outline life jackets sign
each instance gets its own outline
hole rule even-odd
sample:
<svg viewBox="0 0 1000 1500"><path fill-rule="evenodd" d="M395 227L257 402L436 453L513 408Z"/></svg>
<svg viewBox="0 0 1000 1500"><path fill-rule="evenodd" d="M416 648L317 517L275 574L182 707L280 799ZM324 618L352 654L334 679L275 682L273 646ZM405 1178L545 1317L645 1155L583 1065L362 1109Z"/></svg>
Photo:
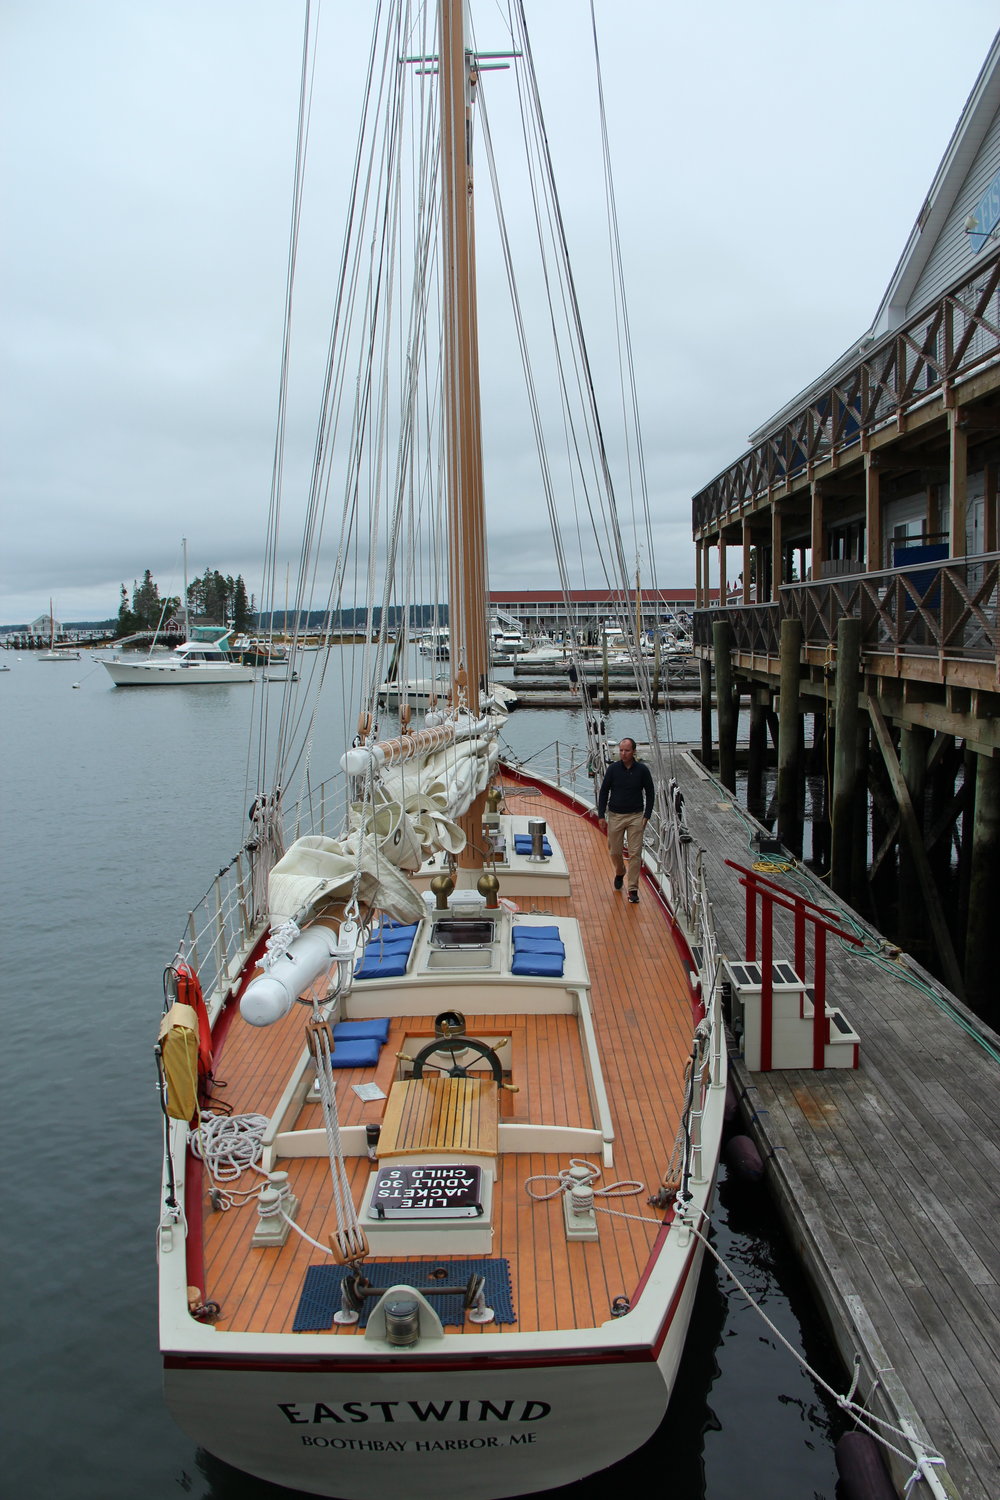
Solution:
<svg viewBox="0 0 1000 1500"><path fill-rule="evenodd" d="M172 1118L191 1122L197 1113L199 1040L198 1017L193 1007L176 1001L163 1017L158 1037L166 1086L166 1112Z"/></svg>

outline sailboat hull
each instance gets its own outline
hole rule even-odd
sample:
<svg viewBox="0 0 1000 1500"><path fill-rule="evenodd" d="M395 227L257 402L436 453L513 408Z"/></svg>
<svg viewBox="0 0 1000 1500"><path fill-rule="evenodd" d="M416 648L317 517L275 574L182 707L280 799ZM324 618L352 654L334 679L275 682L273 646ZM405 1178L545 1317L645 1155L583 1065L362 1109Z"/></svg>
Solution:
<svg viewBox="0 0 1000 1500"><path fill-rule="evenodd" d="M305 1371L300 1360L252 1361L252 1365L167 1356L164 1393L174 1419L191 1438L234 1467L311 1494L365 1500L399 1492L412 1500L430 1500L448 1489L468 1500L491 1500L560 1486L607 1468L641 1447L656 1431L666 1411L683 1348L697 1283L702 1247L695 1241L670 1306L661 1306L662 1328L651 1345L573 1343L563 1336L547 1345L537 1340L522 1364L510 1351L518 1335L491 1339L509 1353L469 1359L467 1339L463 1353L433 1364L421 1353L392 1360L326 1356L323 1336ZM629 1325L612 1324L616 1336Z"/></svg>

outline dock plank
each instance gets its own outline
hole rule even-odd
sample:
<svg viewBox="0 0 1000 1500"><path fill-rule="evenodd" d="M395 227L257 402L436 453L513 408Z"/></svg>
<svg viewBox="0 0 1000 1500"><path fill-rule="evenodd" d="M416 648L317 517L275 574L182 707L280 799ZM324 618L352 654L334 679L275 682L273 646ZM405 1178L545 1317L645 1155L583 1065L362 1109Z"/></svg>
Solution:
<svg viewBox="0 0 1000 1500"><path fill-rule="evenodd" d="M847 1360L856 1348L869 1356L869 1374L876 1373L882 1350L892 1366L881 1379L887 1408L916 1419L947 1461L948 1473L963 1500L995 1500L1000 1493L1000 1295L1000 1067L978 1038L1000 1052L1000 1040L908 956L897 962L858 956L847 945L831 942L828 953L828 1000L841 1008L861 1037L860 1069L749 1073L736 1057L733 1072L744 1098L749 1125L767 1159L769 1179ZM756 826L734 798L687 755L681 755L675 773L684 793L688 825L702 856L724 952L731 958L745 957L744 894L726 860L750 865L749 840ZM774 877L824 908L875 947L878 936L805 870ZM788 922L775 921L775 957L792 957L793 946Z"/></svg>

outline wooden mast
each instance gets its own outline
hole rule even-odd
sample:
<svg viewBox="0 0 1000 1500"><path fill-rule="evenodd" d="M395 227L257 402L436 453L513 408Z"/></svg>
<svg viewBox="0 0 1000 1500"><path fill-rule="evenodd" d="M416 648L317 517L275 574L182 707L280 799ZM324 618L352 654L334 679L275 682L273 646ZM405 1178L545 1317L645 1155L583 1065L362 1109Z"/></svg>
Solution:
<svg viewBox="0 0 1000 1500"><path fill-rule="evenodd" d="M478 716L480 685L485 683L489 665L485 526L474 248L474 217L471 145L475 64L466 50L464 32L464 0L440 0L439 78L442 185L442 227L444 278L444 342L447 503L449 543L449 618L453 704L465 699L471 711ZM483 792L459 821L468 839L458 863L467 868L482 867L482 816L486 800Z"/></svg>

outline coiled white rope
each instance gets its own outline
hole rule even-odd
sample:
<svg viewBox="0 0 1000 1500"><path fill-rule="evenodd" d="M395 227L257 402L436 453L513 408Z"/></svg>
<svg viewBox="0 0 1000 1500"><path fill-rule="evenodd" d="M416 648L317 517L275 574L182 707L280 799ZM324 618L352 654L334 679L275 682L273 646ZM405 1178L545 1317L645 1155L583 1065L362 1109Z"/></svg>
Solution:
<svg viewBox="0 0 1000 1500"><path fill-rule="evenodd" d="M190 1131L188 1140L193 1154L204 1162L215 1183L237 1181L244 1171L251 1169L263 1176L267 1175L257 1164L263 1154L263 1136L270 1122L268 1116L257 1114L220 1116L206 1110L201 1116L198 1126ZM256 1196L256 1189L243 1192L214 1189L214 1200L217 1207L225 1211L240 1202Z"/></svg>
<svg viewBox="0 0 1000 1500"><path fill-rule="evenodd" d="M601 1188L592 1186L602 1175L601 1170L586 1160L570 1159L569 1167L561 1170L558 1174L537 1174L526 1179L524 1185L529 1197L536 1201L545 1201L567 1191L571 1192L580 1187L591 1187L595 1196L622 1198L640 1195L644 1189L644 1183L633 1180L621 1180ZM557 1183L550 1191L537 1193L532 1191L530 1183L545 1181ZM614 1212L604 1208L604 1212Z"/></svg>

